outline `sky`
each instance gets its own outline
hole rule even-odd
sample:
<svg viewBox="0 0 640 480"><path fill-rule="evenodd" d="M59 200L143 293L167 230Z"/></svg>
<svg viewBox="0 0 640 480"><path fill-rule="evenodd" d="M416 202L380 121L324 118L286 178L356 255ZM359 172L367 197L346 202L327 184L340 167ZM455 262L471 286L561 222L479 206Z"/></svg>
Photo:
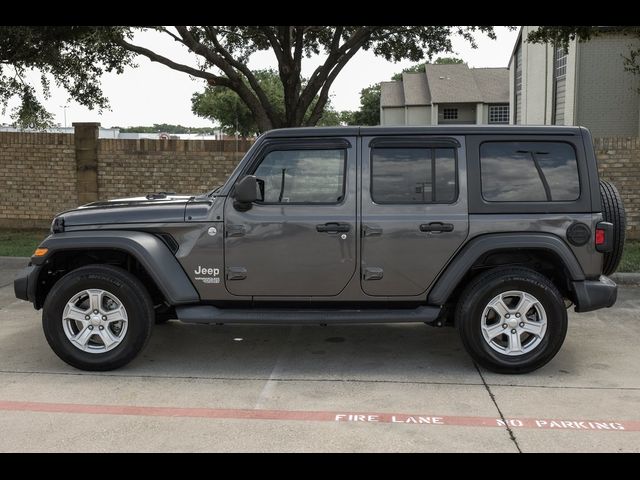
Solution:
<svg viewBox="0 0 640 480"><path fill-rule="evenodd" d="M99 113L96 109L92 111L70 100L65 90L52 85L50 98L42 103L55 117L54 122L64 126L66 112L66 123L69 127L74 122L99 122L105 127L149 126L163 123L197 127L213 126L211 121L198 117L191 112L191 97L194 92L200 91L205 87L204 79L195 79L157 63L152 62L140 56L136 61L139 68L127 68L122 75L109 74L103 75L102 88L110 103L110 109ZM390 80L392 75L413 64L410 60L394 63L375 56L369 51L360 51L346 66L334 82L331 93L332 105L338 110L356 110L359 105L359 91L373 83ZM505 27L496 27L497 40L492 40L480 34L476 35L477 49L472 49L467 42L456 36L453 40L454 55L466 61L470 67L507 67L518 30L509 30ZM195 66L195 56L184 49L176 42L159 33L153 32L137 33L133 43L156 50L179 62ZM248 62L251 69L277 68L275 56L269 51L255 53ZM323 55L303 60L303 76L309 77L314 68L322 62ZM10 103L5 114L0 114L0 123L11 123L10 110L17 102ZM39 84L38 73L34 72L28 77L35 86Z"/></svg>

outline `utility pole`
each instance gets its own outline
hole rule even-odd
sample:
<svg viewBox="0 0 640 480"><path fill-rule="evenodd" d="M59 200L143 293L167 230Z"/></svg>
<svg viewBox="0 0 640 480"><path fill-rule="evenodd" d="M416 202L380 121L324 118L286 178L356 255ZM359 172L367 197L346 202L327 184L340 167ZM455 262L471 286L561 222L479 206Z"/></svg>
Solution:
<svg viewBox="0 0 640 480"><path fill-rule="evenodd" d="M64 125L65 129L67 127L66 110L66 109L70 107L67 105L59 107L62 108L64 113Z"/></svg>

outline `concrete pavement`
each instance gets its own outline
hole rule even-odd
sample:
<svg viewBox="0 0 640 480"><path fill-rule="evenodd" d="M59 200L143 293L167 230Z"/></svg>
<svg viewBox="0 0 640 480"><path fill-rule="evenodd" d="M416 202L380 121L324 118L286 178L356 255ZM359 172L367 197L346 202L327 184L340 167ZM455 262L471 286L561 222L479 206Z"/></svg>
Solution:
<svg viewBox="0 0 640 480"><path fill-rule="evenodd" d="M571 312L569 332L563 349L549 365L529 375L501 376L477 369L466 354L454 329L435 329L423 325L321 326L192 326L173 321L156 327L148 348L127 367L103 374L78 371L60 361L47 345L41 330L40 315L30 304L14 299L11 279L20 266L1 261L0 270L0 451L471 451L640 451L640 348L640 288L622 287L615 308L579 315Z"/></svg>

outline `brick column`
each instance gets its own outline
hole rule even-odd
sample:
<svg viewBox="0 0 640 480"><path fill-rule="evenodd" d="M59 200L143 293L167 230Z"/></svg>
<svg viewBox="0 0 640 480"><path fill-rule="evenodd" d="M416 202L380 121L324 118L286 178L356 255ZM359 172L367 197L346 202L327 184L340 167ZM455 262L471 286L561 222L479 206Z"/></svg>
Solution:
<svg viewBox="0 0 640 480"><path fill-rule="evenodd" d="M97 152L98 148L98 136L100 123L94 122L80 123L73 123L75 131L74 135L76 164L77 172L77 191L79 204L84 204L98 200Z"/></svg>

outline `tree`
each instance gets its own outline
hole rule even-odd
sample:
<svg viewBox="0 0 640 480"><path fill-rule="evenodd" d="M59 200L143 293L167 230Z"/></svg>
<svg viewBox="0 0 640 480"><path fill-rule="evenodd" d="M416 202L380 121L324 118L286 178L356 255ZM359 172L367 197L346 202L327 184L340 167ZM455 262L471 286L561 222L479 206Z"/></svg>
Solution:
<svg viewBox="0 0 640 480"><path fill-rule="evenodd" d="M184 134L192 133L207 134L211 134L214 128L208 127L186 127L181 125L165 124L153 124L153 126L145 126L123 127L114 126L113 128L118 128L123 133L155 133Z"/></svg>
<svg viewBox="0 0 640 480"><path fill-rule="evenodd" d="M237 132L244 137L261 133L260 126L252 112L235 92L225 87L218 86L209 87L202 92L194 93L192 97L192 111L197 115L217 122L225 133L230 134ZM278 115L284 115L284 90L277 71L266 69L253 72L260 86L265 93ZM317 124L321 126L328 126L339 125L343 123L343 117L347 112L337 112L332 107L328 99L321 117ZM303 86L307 82L303 79Z"/></svg>
<svg viewBox="0 0 640 480"><path fill-rule="evenodd" d="M392 80L402 80L402 73L417 73L425 71L425 63L419 63L405 69L401 72L397 73L392 76ZM462 59L454 57L439 57L432 63L437 64L467 64Z"/></svg>
<svg viewBox="0 0 640 480"><path fill-rule="evenodd" d="M380 104L381 86L379 82L361 90L360 95L360 109L354 112L348 123L354 125L380 125Z"/></svg>
<svg viewBox="0 0 640 480"><path fill-rule="evenodd" d="M264 131L275 127L313 125L319 122L328 101L332 84L348 62L361 50L372 50L374 54L395 62L406 59L417 61L440 52L452 52L452 36L461 36L475 47L474 34L480 33L496 39L492 26L183 26L157 27L79 27L82 34L66 37L64 27L53 27L55 43L51 57L42 62L34 61L33 54L38 52L38 47L32 44L32 35L38 38L41 27L21 27L32 55L28 66L38 68L42 65L51 70L57 68L59 63L54 53L72 50L76 55L67 56L66 69L71 78L80 78L82 85L96 93L100 93L99 80L100 69L121 71L123 65L129 64L133 55L139 55L191 76L204 79L212 86L223 86L235 92L252 113L260 130ZM283 87L284 109L281 113L271 101L254 73L246 64L253 53L270 49L277 57L279 78ZM171 58L166 52L156 51L137 44L134 39L134 33L142 30L154 30L174 40L197 56L197 67L182 63ZM314 70L304 86L301 74L303 58L324 53L325 61ZM15 95L19 90L12 84L7 92ZM5 49L3 41L0 45L0 57L5 58ZM82 78L83 66L89 69L87 76ZM77 95L90 104L89 98ZM1 38L7 26L0 29Z"/></svg>
<svg viewBox="0 0 640 480"><path fill-rule="evenodd" d="M34 86L26 82L25 73L31 69L38 69L41 74L41 84L45 98L49 96L50 80L65 88L72 99L89 108L102 109L108 107L108 102L102 93L99 82L101 75L105 72L115 71L121 74L125 66L132 64L133 53L120 48L114 48L109 39L123 35L126 31L118 27L38 26L34 27L20 26L0 26L0 102L4 115L9 100L17 95L21 101L20 106L12 110L12 117L17 125L40 128L51 125L53 117L38 100Z"/></svg>

